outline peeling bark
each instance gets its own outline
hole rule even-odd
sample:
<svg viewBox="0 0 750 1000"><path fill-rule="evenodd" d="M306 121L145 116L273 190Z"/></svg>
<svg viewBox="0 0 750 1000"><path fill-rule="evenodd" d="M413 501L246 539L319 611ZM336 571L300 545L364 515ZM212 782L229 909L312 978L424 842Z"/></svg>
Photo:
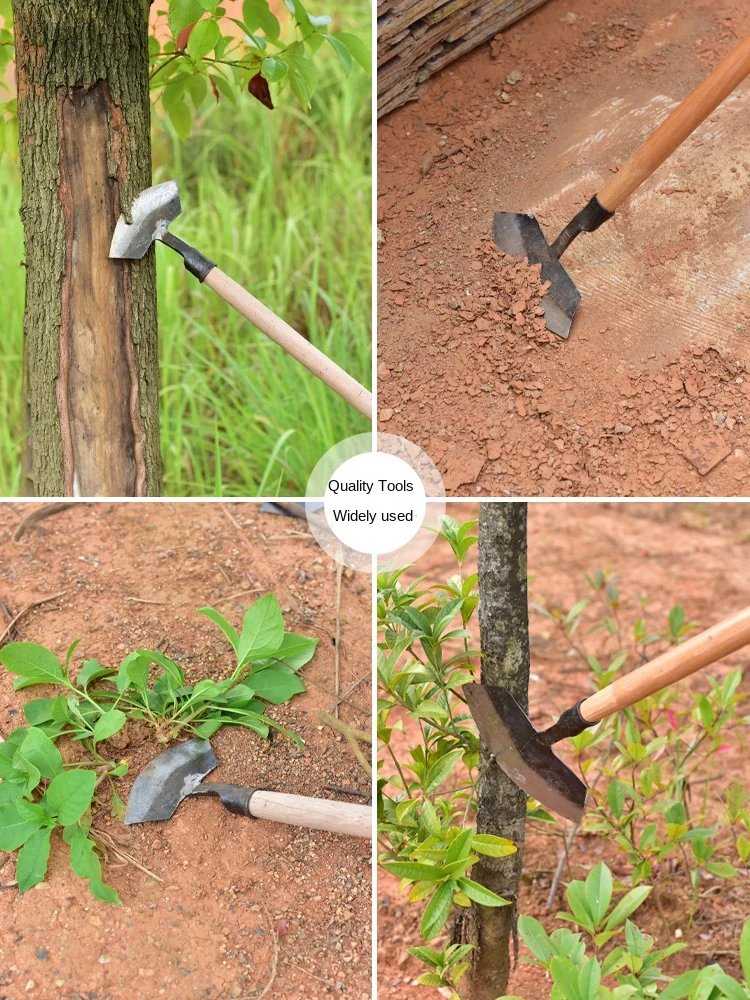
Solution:
<svg viewBox="0 0 750 1000"><path fill-rule="evenodd" d="M156 290L153 248L142 261L113 261L108 258L109 242L120 211L128 212L136 193L151 184L150 107L148 88L148 0L13 0L22 183L22 215L26 247L25 369L24 376L29 428L29 446L26 464L29 491L39 495L130 496L159 495L161 479L159 444Z"/></svg>
<svg viewBox="0 0 750 1000"><path fill-rule="evenodd" d="M482 683L504 685L523 709L527 710L530 657L529 650L527 588L527 504L483 502L480 507L479 532L479 617L482 658ZM471 966L462 982L471 1000L492 1000L505 993L510 972L509 942L516 929L516 904L522 868L526 815L526 796L484 752L481 764L482 772L478 787L477 832L509 838L517 845L517 853L507 858L482 857L472 868L472 878L513 903L510 907L490 908L473 904L471 911L463 911L460 932L461 940L475 945Z"/></svg>

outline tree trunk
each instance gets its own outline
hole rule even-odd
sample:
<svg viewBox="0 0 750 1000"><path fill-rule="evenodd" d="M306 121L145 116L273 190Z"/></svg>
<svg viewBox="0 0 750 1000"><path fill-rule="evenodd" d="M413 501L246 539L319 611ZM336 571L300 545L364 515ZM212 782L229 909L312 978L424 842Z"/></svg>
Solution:
<svg viewBox="0 0 750 1000"><path fill-rule="evenodd" d="M527 589L527 509L524 503L484 503L480 507L479 532L479 617L482 658L482 683L504 685L523 709L527 710L530 656L529 651ZM466 914L462 938L476 945L471 966L463 981L472 1000L493 1000L505 993L510 971L509 941L516 928L516 905L520 880L525 832L526 796L483 751L478 789L477 832L509 838L517 845L517 853L503 859L482 856L472 869L472 878L512 902L512 907L490 908L474 905Z"/></svg>
<svg viewBox="0 0 750 1000"><path fill-rule="evenodd" d="M44 496L158 496L161 480L159 441L157 324L154 248L140 261L109 260L108 253L114 227L121 210L127 213L136 193L151 184L150 111L148 76L148 0L13 0L18 90L18 110L26 264L25 353L24 385L29 430L28 491Z"/></svg>

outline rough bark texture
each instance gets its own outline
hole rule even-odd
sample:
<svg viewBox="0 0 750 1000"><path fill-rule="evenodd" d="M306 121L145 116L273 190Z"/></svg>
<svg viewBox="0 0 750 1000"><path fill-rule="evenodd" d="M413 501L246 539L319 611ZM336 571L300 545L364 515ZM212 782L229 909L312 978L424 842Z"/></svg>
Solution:
<svg viewBox="0 0 750 1000"><path fill-rule="evenodd" d="M529 649L527 591L527 509L524 503L484 503L480 507L479 532L479 617L482 657L482 682L504 685L524 710L528 707ZM461 938L474 944L473 964L462 982L472 1000L494 1000L505 992L510 970L509 942L516 925L516 903L521 872L525 832L526 796L491 759L484 756L478 790L477 831L511 839L518 847L517 853L505 859L482 857L472 870L472 878L514 903L511 907L489 908L474 905L465 918Z"/></svg>
<svg viewBox="0 0 750 1000"><path fill-rule="evenodd" d="M117 216L128 211L136 193L151 184L150 111L148 88L148 0L13 0L17 63L19 135L23 191L21 211L26 247L25 382L29 427L28 488L37 495L158 495L161 481L159 442L157 326L154 251L138 262L111 261L107 254Z"/></svg>

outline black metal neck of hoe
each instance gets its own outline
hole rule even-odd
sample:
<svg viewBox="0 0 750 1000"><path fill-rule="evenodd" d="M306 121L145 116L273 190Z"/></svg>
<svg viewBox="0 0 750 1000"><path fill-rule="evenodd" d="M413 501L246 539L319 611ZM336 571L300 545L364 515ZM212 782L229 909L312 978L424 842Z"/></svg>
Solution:
<svg viewBox="0 0 750 1000"><path fill-rule="evenodd" d="M183 257L185 268L202 283L208 274L217 264L185 242L167 231L160 237L161 241Z"/></svg>
<svg viewBox="0 0 750 1000"><path fill-rule="evenodd" d="M612 217L614 213L604 208L595 194L584 208L575 215L562 231L550 247L550 252L558 260L576 237L582 232L592 232L599 228L602 224Z"/></svg>
<svg viewBox="0 0 750 1000"><path fill-rule="evenodd" d="M595 724L584 719L580 711L580 705L587 699L582 699L574 706L564 711L555 724L549 728L537 734L537 739L545 745L549 746L563 739L576 736Z"/></svg>

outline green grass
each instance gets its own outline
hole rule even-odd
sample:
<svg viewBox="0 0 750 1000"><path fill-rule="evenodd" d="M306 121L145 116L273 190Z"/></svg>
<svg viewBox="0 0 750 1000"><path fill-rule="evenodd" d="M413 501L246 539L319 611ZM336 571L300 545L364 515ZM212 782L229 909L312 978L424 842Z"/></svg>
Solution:
<svg viewBox="0 0 750 1000"><path fill-rule="evenodd" d="M202 115L191 138L181 145L165 122L154 116L154 182L175 178L180 186L183 213L172 227L176 235L193 244L367 387L371 380L371 220L370 79L356 67L347 79L332 52L322 67L312 114L306 117L284 93L281 107L270 113L249 96L234 108L225 101ZM301 495L316 460L341 439L370 430L367 420L185 272L180 258L162 245L157 245L161 369L161 446L165 469L165 496ZM22 317L24 290L22 230L18 218L20 192L17 165L0 160L0 266L3 276L0 354L0 495L15 495L19 491L22 438ZM346 6L347 28L369 37L369 3L359 2Z"/></svg>

